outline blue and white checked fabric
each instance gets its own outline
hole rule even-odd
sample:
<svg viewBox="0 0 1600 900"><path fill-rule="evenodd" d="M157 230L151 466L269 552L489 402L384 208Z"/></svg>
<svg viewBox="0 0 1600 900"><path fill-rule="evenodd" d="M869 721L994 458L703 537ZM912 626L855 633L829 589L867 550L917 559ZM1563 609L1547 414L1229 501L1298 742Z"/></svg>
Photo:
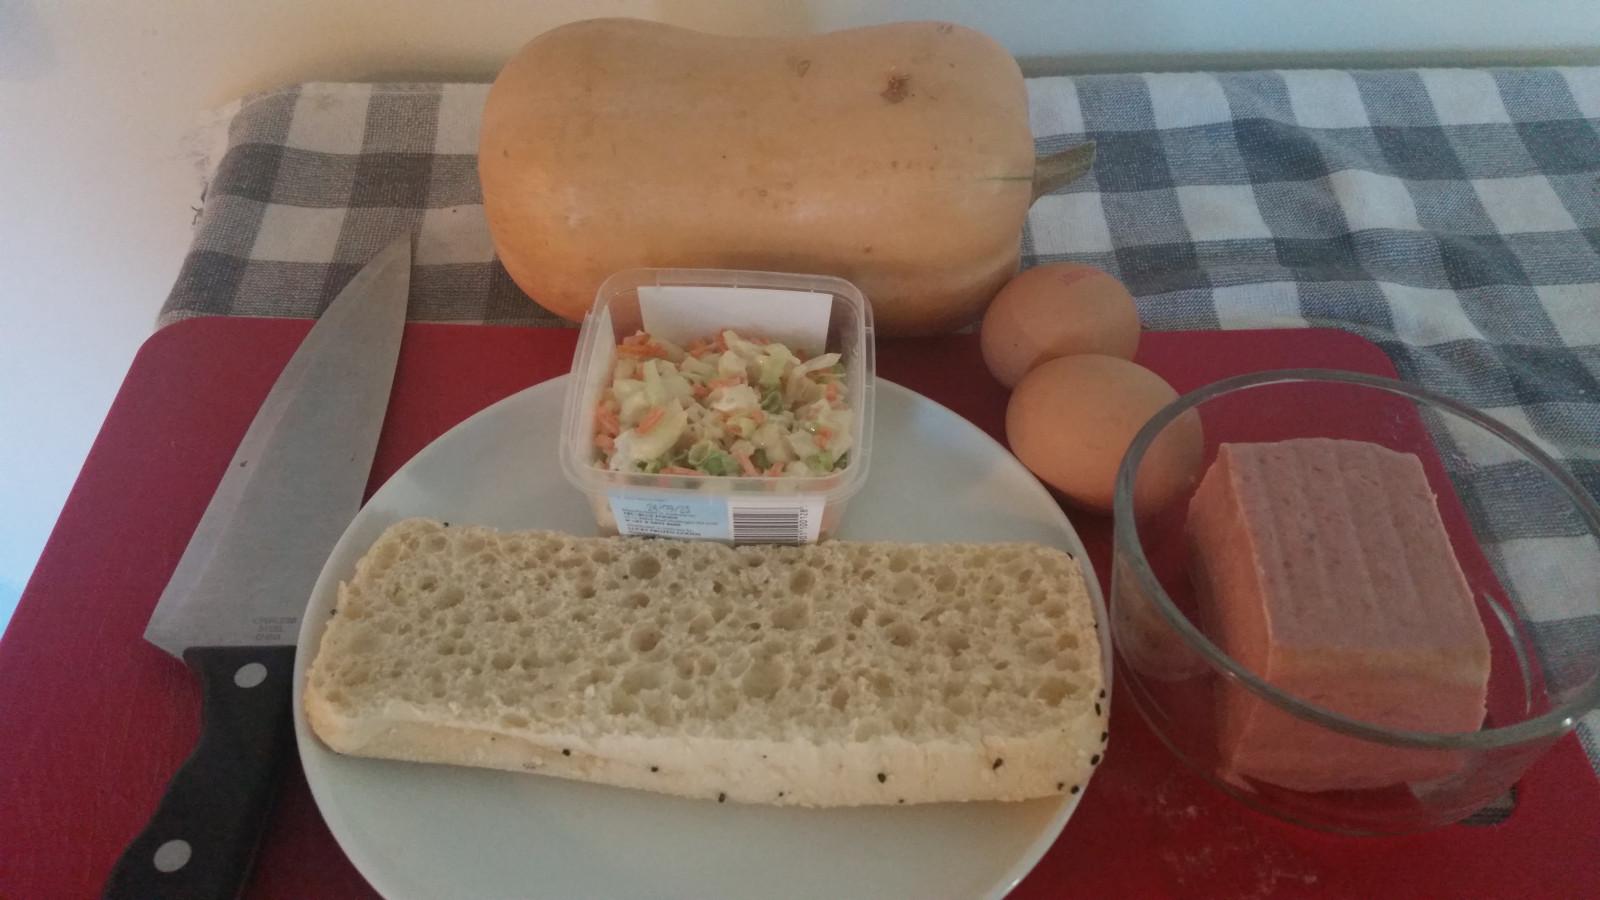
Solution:
<svg viewBox="0 0 1600 900"><path fill-rule="evenodd" d="M1100 147L1094 173L1034 204L1024 238L1025 265L1070 259L1102 267L1128 283L1151 330L1323 326L1354 331L1383 347L1405 378L1478 407L1529 437L1568 467L1591 495L1600 495L1600 68L1502 70L1296 71L1213 74L1107 75L1029 80L1030 115L1041 152L1093 139ZM399 233L418 234L410 315L416 320L564 325L524 296L496 262L482 212L475 167L478 119L488 86L463 84L307 84L246 98L231 113L189 254L161 315L162 324L195 315L316 315L364 261ZM1600 643L1600 548L1571 516L1500 518L1479 536L1556 666L1577 666L1579 649ZM1474 511L1526 495L1526 467L1470 444L1464 431L1443 425L1434 431L1464 501ZM1579 730L1592 761L1600 765L1600 714L1588 715ZM1562 584L1555 596L1529 597L1529 584Z"/></svg>

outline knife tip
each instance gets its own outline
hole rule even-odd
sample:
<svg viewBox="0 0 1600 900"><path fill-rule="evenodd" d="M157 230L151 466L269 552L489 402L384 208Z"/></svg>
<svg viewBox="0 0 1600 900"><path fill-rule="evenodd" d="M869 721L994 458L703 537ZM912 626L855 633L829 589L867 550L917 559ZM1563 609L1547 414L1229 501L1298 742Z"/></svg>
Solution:
<svg viewBox="0 0 1600 900"><path fill-rule="evenodd" d="M380 252L375 259L386 259L392 256L402 256L409 262L413 250L412 246L414 235L409 232L395 239Z"/></svg>

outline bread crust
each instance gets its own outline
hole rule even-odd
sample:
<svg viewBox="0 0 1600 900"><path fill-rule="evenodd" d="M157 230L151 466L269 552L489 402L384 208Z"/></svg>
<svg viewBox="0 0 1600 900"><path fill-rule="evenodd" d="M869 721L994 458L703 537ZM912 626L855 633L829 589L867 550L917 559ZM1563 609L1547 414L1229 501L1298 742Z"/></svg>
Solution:
<svg viewBox="0 0 1600 900"><path fill-rule="evenodd" d="M303 703L313 732L332 750L350 755L527 772L725 802L826 806L1027 799L1077 791L1102 759L1106 735L1100 647L1082 574L1070 555L1034 544L922 545L835 542L804 548L740 548L634 538L580 538L544 532L502 532L415 519L398 523L379 538L344 585L309 672Z"/></svg>

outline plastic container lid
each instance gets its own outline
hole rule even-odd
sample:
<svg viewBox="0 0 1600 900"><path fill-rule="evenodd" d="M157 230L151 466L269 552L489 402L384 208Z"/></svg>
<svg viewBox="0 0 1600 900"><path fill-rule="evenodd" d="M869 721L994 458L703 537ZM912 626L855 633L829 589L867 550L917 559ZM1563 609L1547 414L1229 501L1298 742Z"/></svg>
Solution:
<svg viewBox="0 0 1600 900"><path fill-rule="evenodd" d="M809 543L833 533L843 515L845 504L863 485L870 465L875 367L871 309L859 289L844 279L828 276L708 269L632 269L612 275L601 286L581 328L565 404L560 456L563 472L572 484L587 494L602 532L749 542ZM845 369L845 391L854 416L853 441L845 468L822 477L696 476L616 472L594 465L594 415L601 393L612 376L618 342L643 329L677 343L727 329L780 341L805 354L839 352Z"/></svg>

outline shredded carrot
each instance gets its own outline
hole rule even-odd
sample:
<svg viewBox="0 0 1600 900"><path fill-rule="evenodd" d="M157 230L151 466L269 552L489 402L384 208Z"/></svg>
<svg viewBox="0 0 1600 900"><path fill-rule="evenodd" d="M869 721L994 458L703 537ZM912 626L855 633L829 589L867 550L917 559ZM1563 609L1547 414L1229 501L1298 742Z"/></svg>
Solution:
<svg viewBox="0 0 1600 900"><path fill-rule="evenodd" d="M837 402L839 398L839 386L837 382L829 382L825 388L825 398L831 404Z"/></svg>
<svg viewBox="0 0 1600 900"><path fill-rule="evenodd" d="M615 453L615 441L613 436L602 433L596 435L594 441L597 448L608 454Z"/></svg>
<svg viewBox="0 0 1600 900"><path fill-rule="evenodd" d="M819 427L813 435L816 445L822 449L826 449L832 438L833 434L830 429L823 427Z"/></svg>
<svg viewBox="0 0 1600 900"><path fill-rule="evenodd" d="M661 474L676 475L686 475L695 476L703 474L694 469L674 465L664 467L660 470Z"/></svg>
<svg viewBox="0 0 1600 900"><path fill-rule="evenodd" d="M636 433L642 435L647 434L657 426L665 415L665 409L661 407L652 407L634 427Z"/></svg>
<svg viewBox="0 0 1600 900"><path fill-rule="evenodd" d="M617 349L620 355L637 359L660 358L667 358L667 352L664 347L653 343L627 344L619 345Z"/></svg>
<svg viewBox="0 0 1600 900"><path fill-rule="evenodd" d="M761 470L756 467L748 454L740 453L733 454L733 457L739 464L743 473L748 476L752 476L761 474Z"/></svg>
<svg viewBox="0 0 1600 900"><path fill-rule="evenodd" d="M766 414L764 410L757 409L752 412L750 417L756 425L760 425L764 423L766 419Z"/></svg>
<svg viewBox="0 0 1600 900"><path fill-rule="evenodd" d="M692 389L693 396L698 399L704 399L709 395L711 388L707 385L703 383L695 385Z"/></svg>
<svg viewBox="0 0 1600 900"><path fill-rule="evenodd" d="M666 349L661 345L649 334L641 331L622 340L618 347L619 354L636 358L667 358Z"/></svg>
<svg viewBox="0 0 1600 900"><path fill-rule="evenodd" d="M613 437L620 433L621 427L617 410L603 405L596 412L596 423L602 434Z"/></svg>
<svg viewBox="0 0 1600 900"><path fill-rule="evenodd" d="M785 467L782 462L774 464L766 470L765 475L770 476L780 476L783 474Z"/></svg>
<svg viewBox="0 0 1600 900"><path fill-rule="evenodd" d="M707 382L708 388L715 389L743 385L745 379L741 376L729 376L725 377L718 377Z"/></svg>

